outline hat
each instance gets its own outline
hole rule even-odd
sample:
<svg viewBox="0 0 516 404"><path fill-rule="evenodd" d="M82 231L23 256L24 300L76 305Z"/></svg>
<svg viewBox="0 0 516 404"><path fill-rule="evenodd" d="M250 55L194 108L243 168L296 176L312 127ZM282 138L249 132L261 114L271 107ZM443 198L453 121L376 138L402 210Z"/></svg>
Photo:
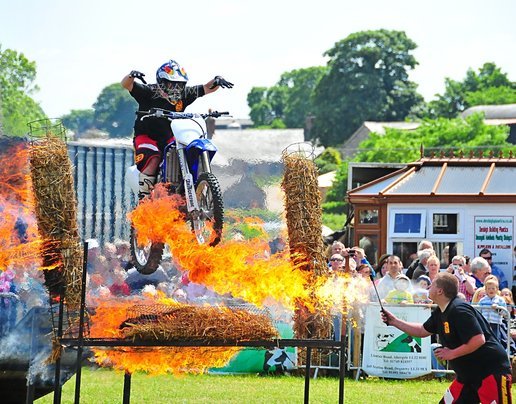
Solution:
<svg viewBox="0 0 516 404"><path fill-rule="evenodd" d="M391 256L393 254L386 253L381 255L378 261L377 268L380 269L381 269L381 267L387 259L387 258Z"/></svg>
<svg viewBox="0 0 516 404"><path fill-rule="evenodd" d="M422 275L418 277L416 281L418 284L421 281L425 281L429 284L427 285L431 285L432 282L430 278L426 275Z"/></svg>

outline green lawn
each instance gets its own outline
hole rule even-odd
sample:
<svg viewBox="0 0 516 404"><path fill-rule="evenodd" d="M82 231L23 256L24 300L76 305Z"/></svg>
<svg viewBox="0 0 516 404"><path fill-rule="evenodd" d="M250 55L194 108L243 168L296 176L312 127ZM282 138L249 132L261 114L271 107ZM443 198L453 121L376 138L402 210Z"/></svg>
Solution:
<svg viewBox="0 0 516 404"><path fill-rule="evenodd" d="M131 403L246 403L303 403L304 378L299 376L255 376L209 375L176 377L172 376L158 376L152 377L142 374L132 375ZM376 378L357 381L350 379L345 379L345 403L379 403L383 404L426 403L437 403L450 382L445 380L441 383L437 380L421 381L380 380ZM114 403L122 403L124 374L102 369L95 370L85 367L82 374L81 403L87 404ZM338 403L338 378L319 378L311 380L310 403ZM63 388L62 403L73 403L76 378L72 378ZM37 403L53 403L53 395L51 394L38 400Z"/></svg>

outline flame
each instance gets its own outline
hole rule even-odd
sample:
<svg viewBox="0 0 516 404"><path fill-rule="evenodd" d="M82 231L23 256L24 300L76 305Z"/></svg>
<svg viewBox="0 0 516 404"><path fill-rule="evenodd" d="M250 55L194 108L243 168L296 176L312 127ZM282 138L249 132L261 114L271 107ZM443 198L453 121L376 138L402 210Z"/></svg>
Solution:
<svg viewBox="0 0 516 404"><path fill-rule="evenodd" d="M117 370L129 372L144 371L153 375L170 373L176 375L187 373L202 373L210 368L226 366L230 359L242 348L234 347L217 348L195 347L167 347L145 348L121 347L117 349L93 349L95 360L99 365L112 367ZM91 318L90 336L96 338L123 338L120 326L127 318L128 309L137 304L154 304L158 303L173 306L180 306L180 304L158 292L155 296L135 296L122 300L103 300L101 305L96 308Z"/></svg>
<svg viewBox="0 0 516 404"><path fill-rule="evenodd" d="M199 245L177 207L183 202L175 195L162 195L160 198L143 201L130 215L130 219L137 230L139 242L145 244L151 241L167 243L178 266L188 273L189 278L194 282L203 284L220 294L232 293L233 297L241 298L261 307L268 298L272 298L289 308L294 308L296 299L308 300L308 292L306 286L309 275L289 260L286 254L275 254L269 257L267 244L258 238L247 241L230 240L221 242L218 246Z"/></svg>
<svg viewBox="0 0 516 404"><path fill-rule="evenodd" d="M20 143L7 147L3 147L0 156L2 163L0 167L0 268L3 271L10 267L22 267L28 265L40 265L40 250L42 246L42 241L38 235L34 211L34 205L32 197L30 176L28 172L28 150L25 143Z"/></svg>

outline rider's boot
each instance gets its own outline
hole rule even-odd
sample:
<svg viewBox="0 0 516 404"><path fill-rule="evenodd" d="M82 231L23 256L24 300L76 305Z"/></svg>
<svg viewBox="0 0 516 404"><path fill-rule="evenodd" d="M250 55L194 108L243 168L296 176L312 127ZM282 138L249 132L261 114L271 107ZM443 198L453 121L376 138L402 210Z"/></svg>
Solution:
<svg viewBox="0 0 516 404"><path fill-rule="evenodd" d="M140 201L146 197L150 196L150 194L153 188L156 181L156 177L155 176L151 176L140 172L139 177L139 188L138 197L139 201Z"/></svg>

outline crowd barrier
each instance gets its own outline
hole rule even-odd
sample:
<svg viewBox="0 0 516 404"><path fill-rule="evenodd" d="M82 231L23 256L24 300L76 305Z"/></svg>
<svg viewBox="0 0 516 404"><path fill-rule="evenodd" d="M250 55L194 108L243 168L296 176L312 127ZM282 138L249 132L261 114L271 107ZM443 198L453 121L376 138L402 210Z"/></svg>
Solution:
<svg viewBox="0 0 516 404"><path fill-rule="evenodd" d="M431 337L423 338L410 338L404 333L391 326L384 325L380 317L380 306L376 303L369 303L362 308L365 318L363 329L355 328L351 325L358 319L347 319L341 333L347 340L346 370L353 373L357 381L364 372L369 375L389 378L414 378L430 374L439 377L455 372L446 366L440 365L434 356L431 349ZM402 305L384 305L388 310L410 322L425 322L436 305L406 304ZM319 369L338 370L340 365L340 359L338 351L321 351L314 355L313 361L316 377ZM511 342L510 331L511 323L510 312L505 307L498 307L471 305L481 312L495 312L500 314L508 326L507 331L507 337L504 344L508 357L511 358ZM337 329L336 335L341 335Z"/></svg>

